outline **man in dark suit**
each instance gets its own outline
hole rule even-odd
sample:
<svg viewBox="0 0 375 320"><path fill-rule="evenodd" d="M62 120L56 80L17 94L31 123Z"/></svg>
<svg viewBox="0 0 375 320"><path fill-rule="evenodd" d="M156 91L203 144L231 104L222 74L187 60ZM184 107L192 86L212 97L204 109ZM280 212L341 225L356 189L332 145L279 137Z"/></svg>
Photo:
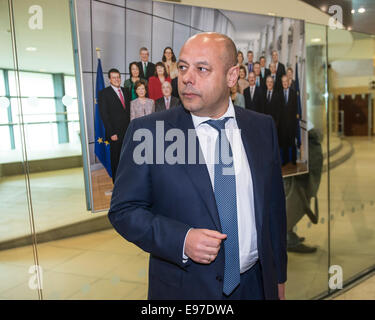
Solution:
<svg viewBox="0 0 375 320"><path fill-rule="evenodd" d="M255 79L255 83L257 87L261 87L264 92L265 86L265 81L262 80L261 74L261 70L260 63L255 61L253 70L254 68Z"/></svg>
<svg viewBox="0 0 375 320"><path fill-rule="evenodd" d="M98 96L99 112L105 128L106 138L110 145L112 180L115 181L116 174L121 151L121 148L126 131L130 121L130 93L125 88L121 87L121 77L120 72L116 69L111 69L108 73L110 84L111 85L100 91Z"/></svg>
<svg viewBox="0 0 375 320"><path fill-rule="evenodd" d="M266 79L271 73L269 69L267 68L266 67L266 58L263 56L261 56L259 60L260 65L260 69L261 83L263 83L263 88L265 92L266 89Z"/></svg>
<svg viewBox="0 0 375 320"><path fill-rule="evenodd" d="M135 119L131 122L124 141L119 168L108 216L111 223L124 238L150 253L148 299L284 299L287 267L285 198L277 140L277 132L271 117L233 105L230 98L230 88L236 84L239 74L235 43L225 35L210 32L197 34L187 40L180 51L178 89L182 104L165 112L156 112L150 115Z"/></svg>
<svg viewBox="0 0 375 320"><path fill-rule="evenodd" d="M272 62L275 64L276 70L277 79L280 81L280 90L281 88L281 80L282 76L286 74L285 66L280 61L279 63L279 58L277 50L273 50L272 53Z"/></svg>
<svg viewBox="0 0 375 320"><path fill-rule="evenodd" d="M170 94L172 94L172 87L170 82L166 81L162 84L162 89L163 97L155 101L155 111L161 111L170 109L179 105L179 99L178 99Z"/></svg>
<svg viewBox="0 0 375 320"><path fill-rule="evenodd" d="M172 87L172 96L176 97L179 101L180 97L179 99L178 88L178 77L177 77L171 80L173 81L171 83Z"/></svg>
<svg viewBox="0 0 375 320"><path fill-rule="evenodd" d="M271 62L270 65L270 76L272 77L274 84L273 89L276 91L280 91L282 87L281 81L281 77L279 77L277 73L276 64L273 62Z"/></svg>
<svg viewBox="0 0 375 320"><path fill-rule="evenodd" d="M280 135L282 152L283 158L283 164L290 162L296 165L296 140L298 108L297 101L297 95L296 91L292 89L289 85L289 79L285 74L282 78L282 84L283 88L282 92L283 96L283 101L282 120L280 124Z"/></svg>
<svg viewBox="0 0 375 320"><path fill-rule="evenodd" d="M155 65L151 62L147 61L149 60L149 53L147 48L146 47L142 47L140 50L140 59L142 60L137 63L139 67L140 71L140 77L147 80L149 79L149 77L153 76L155 72Z"/></svg>
<svg viewBox="0 0 375 320"><path fill-rule="evenodd" d="M247 71L248 73L254 71L254 60L253 62L254 55L252 50L249 50L247 53L247 58L248 60L245 65L247 66Z"/></svg>
<svg viewBox="0 0 375 320"><path fill-rule="evenodd" d="M255 72L250 72L248 76L249 86L244 91L245 105L246 109L249 109L258 112L263 113L264 111L264 94L262 89L260 86L256 86L256 77Z"/></svg>
<svg viewBox="0 0 375 320"><path fill-rule="evenodd" d="M267 89L265 93L265 102L264 113L272 116L273 119L275 124L276 128L279 129L280 119L282 107L282 98L280 95L279 91L275 90L274 85L274 81L271 75L267 77L266 82Z"/></svg>

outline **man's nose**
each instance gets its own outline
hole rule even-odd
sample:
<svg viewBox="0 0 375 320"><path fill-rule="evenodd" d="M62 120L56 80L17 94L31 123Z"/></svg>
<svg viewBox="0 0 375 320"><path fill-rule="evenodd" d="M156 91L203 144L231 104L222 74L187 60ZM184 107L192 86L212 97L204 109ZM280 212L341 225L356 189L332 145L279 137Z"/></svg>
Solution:
<svg viewBox="0 0 375 320"><path fill-rule="evenodd" d="M189 83L194 84L194 81L195 77L194 72L192 67L190 67L186 69L182 76L182 80L185 85Z"/></svg>

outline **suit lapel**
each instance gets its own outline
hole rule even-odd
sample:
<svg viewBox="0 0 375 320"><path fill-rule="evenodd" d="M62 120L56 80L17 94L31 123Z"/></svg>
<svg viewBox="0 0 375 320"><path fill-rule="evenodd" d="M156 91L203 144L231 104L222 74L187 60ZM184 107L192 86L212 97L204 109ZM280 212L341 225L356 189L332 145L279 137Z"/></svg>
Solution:
<svg viewBox="0 0 375 320"><path fill-rule="evenodd" d="M240 108L235 107L236 119L239 129L241 129L241 136L242 140L250 167L253 185L255 217L258 234L261 229L263 220L262 214L263 210L264 188L263 171L262 164L263 162L261 149L262 149L260 133L256 128L256 125L248 115L242 114L245 112Z"/></svg>
<svg viewBox="0 0 375 320"><path fill-rule="evenodd" d="M176 113L176 117L175 121L170 122L171 125L180 129L185 133L185 164L182 166L191 180L202 200L204 202L208 212L217 230L221 232L221 227L215 199L211 182L205 162L201 164L198 162L200 149L199 140L196 134L192 119L190 113L182 107L182 105L175 107L180 109ZM194 136L196 143L196 164L188 164L187 160L188 156L188 130L193 129Z"/></svg>

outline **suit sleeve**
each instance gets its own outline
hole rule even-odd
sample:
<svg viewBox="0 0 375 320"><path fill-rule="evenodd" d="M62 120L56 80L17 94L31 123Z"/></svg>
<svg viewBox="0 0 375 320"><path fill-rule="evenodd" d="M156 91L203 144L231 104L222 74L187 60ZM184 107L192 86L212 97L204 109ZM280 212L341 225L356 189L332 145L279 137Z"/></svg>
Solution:
<svg viewBox="0 0 375 320"><path fill-rule="evenodd" d="M273 161L272 178L270 194L272 194L270 208L270 227L272 247L274 255L278 279L278 283L284 283L287 279L287 257L286 242L287 244L286 235L286 214L285 195L281 170L277 133L273 120L269 119L272 127L273 145Z"/></svg>
<svg viewBox="0 0 375 320"><path fill-rule="evenodd" d="M98 96L99 112L105 128L107 138L111 137L112 135L116 134L116 131L115 133L111 124L109 111L109 107L107 103L107 100L105 96L105 89L99 92Z"/></svg>
<svg viewBox="0 0 375 320"><path fill-rule="evenodd" d="M119 234L127 240L135 244L145 251L185 268L189 263L183 263L182 255L184 246L185 237L191 226L185 224L166 216L159 214L153 212L151 164L137 164L133 159L133 152L138 143L133 141L133 135L142 118L137 118L130 123L124 139L109 212L108 217L111 223Z"/></svg>

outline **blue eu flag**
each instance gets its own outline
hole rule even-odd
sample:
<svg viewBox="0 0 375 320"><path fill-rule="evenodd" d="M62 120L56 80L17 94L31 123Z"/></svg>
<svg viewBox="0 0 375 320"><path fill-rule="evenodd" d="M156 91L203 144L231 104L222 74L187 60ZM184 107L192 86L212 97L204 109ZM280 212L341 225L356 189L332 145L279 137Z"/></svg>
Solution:
<svg viewBox="0 0 375 320"><path fill-rule="evenodd" d="M101 59L98 59L97 74L96 83L95 106L95 154L105 168L111 178L112 176L110 154L110 143L106 140L105 129L102 119L101 120L98 104L98 94L101 90L105 88L104 80L103 75L101 63Z"/></svg>
<svg viewBox="0 0 375 320"><path fill-rule="evenodd" d="M297 95L297 108L298 106L297 112L298 116L297 127L296 137L297 143L297 147L300 148L301 144L301 137L300 122L302 118L302 111L301 102L300 91L298 73L298 62L296 62L296 72L295 87Z"/></svg>

